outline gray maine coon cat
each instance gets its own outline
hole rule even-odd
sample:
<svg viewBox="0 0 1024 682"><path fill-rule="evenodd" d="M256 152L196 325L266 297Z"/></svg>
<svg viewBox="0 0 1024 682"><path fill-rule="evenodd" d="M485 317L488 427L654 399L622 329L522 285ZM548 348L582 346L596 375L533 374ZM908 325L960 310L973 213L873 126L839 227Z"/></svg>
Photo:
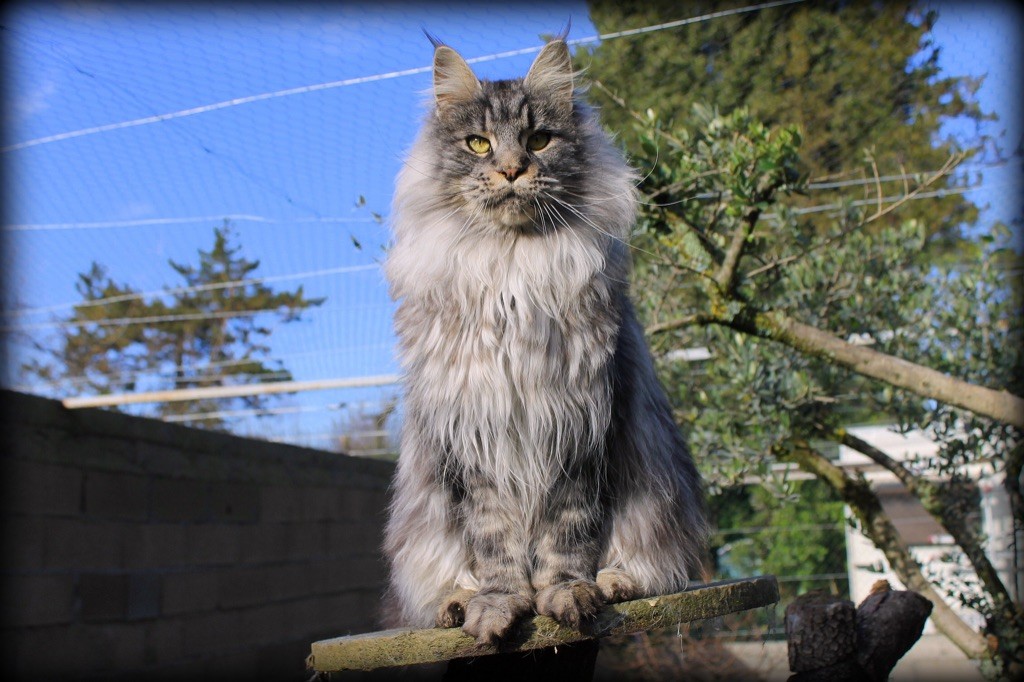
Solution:
<svg viewBox="0 0 1024 682"><path fill-rule="evenodd" d="M585 104L576 97L567 43L558 38L544 46L524 80L479 81L456 51L439 44L434 53L434 106L398 177L393 210L394 241L385 265L393 296L400 301L395 320L406 387L402 442L385 545L391 564L392 625L458 626L484 643L503 638L518 618L534 610L573 627L592 616L602 603L681 589L700 567L707 530L699 476L675 424L627 294L629 265L628 240L635 217L635 176Z"/></svg>

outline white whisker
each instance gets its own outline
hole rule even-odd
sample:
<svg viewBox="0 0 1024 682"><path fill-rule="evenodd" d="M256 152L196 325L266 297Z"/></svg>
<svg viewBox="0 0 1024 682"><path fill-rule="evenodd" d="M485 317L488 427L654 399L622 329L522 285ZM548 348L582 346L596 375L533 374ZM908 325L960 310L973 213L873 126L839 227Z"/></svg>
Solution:
<svg viewBox="0 0 1024 682"><path fill-rule="evenodd" d="M546 197L555 202L572 213L584 223L604 235L638 252L643 253L653 258L657 258L656 254L650 252L608 232L595 223L580 210L568 203L563 201L552 195L545 194Z"/></svg>

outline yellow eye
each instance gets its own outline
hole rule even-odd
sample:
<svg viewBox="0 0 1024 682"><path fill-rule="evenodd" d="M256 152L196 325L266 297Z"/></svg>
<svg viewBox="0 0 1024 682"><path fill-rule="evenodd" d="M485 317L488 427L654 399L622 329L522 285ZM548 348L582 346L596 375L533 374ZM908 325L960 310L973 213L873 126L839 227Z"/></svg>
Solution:
<svg viewBox="0 0 1024 682"><path fill-rule="evenodd" d="M527 146L530 151L539 151L545 148L549 143L551 139L551 134L544 132L535 132L528 137L527 142Z"/></svg>
<svg viewBox="0 0 1024 682"><path fill-rule="evenodd" d="M481 136L471 135L466 138L467 145L473 153L481 154L485 154L489 152L491 148L491 144L489 140Z"/></svg>

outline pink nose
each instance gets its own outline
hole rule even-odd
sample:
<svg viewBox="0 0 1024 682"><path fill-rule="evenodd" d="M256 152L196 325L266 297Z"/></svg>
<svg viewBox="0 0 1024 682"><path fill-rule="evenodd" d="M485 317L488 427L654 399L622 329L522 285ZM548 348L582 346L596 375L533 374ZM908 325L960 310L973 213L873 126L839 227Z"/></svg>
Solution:
<svg viewBox="0 0 1024 682"><path fill-rule="evenodd" d="M514 166L510 166L506 168L498 171L511 183L513 182L526 171L526 167Z"/></svg>

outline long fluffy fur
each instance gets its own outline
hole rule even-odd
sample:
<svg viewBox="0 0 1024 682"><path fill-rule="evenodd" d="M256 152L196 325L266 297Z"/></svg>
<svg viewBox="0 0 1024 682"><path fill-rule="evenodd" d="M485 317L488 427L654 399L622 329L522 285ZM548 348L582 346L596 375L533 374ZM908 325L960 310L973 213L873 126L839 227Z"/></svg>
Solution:
<svg viewBox="0 0 1024 682"><path fill-rule="evenodd" d="M583 181L560 198L571 205L540 213L541 230L500 224L454 194L439 119L443 112L432 111L398 178L392 215L394 240L385 265L393 296L400 301L395 321L406 388L402 442L385 544L391 564L392 625L432 626L439 604L458 587L474 590L508 579L508 590L530 593L543 587L546 561L578 543L589 579L601 568L625 570L648 595L681 589L700 564L707 530L699 478L675 424L627 296L628 238L635 219L635 175L582 101L574 101L571 108ZM485 98L528 87L518 82L485 85ZM488 566L488 538L500 539L503 567Z"/></svg>

